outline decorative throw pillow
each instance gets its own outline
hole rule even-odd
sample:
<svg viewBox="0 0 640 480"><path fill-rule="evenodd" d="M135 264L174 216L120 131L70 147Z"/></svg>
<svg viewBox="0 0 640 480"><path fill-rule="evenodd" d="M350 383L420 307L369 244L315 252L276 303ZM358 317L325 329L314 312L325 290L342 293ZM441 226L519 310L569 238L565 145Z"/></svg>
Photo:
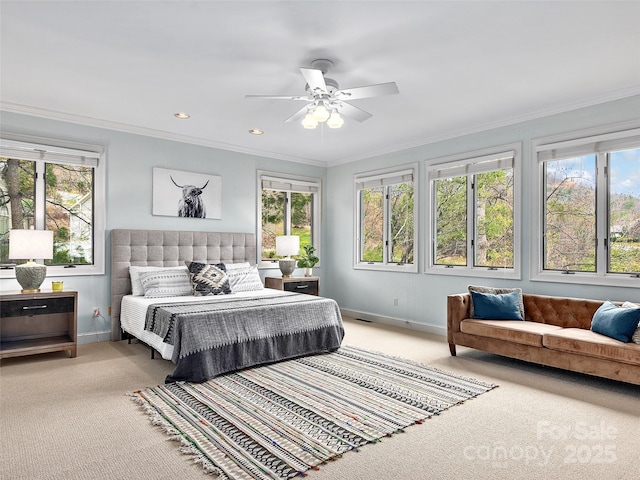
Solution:
<svg viewBox="0 0 640 480"><path fill-rule="evenodd" d="M230 265L226 265L227 269L227 275L229 279L230 287L232 292L240 292L262 290L264 287L263 283L258 271L257 266L250 266L248 263L247 266L238 268L236 267L230 269Z"/></svg>
<svg viewBox="0 0 640 480"><path fill-rule="evenodd" d="M188 271L184 268L178 269L169 269L144 272L139 273L140 282L144 291L144 296L148 298L154 298L192 295L192 288Z"/></svg>
<svg viewBox="0 0 640 480"><path fill-rule="evenodd" d="M640 322L632 336L631 340L632 342L640 344ZM640 308L640 305L630 302L624 302L622 306L622 308L630 308L634 309L636 308Z"/></svg>
<svg viewBox="0 0 640 480"><path fill-rule="evenodd" d="M503 320L524 320L520 312L519 297L519 293L515 291L510 293L494 294L471 291L471 295L475 308L474 315L472 318L482 319Z"/></svg>
<svg viewBox="0 0 640 480"><path fill-rule="evenodd" d="M145 295L144 289L140 281L140 273L145 272L163 271L170 270L182 270L188 273L186 267L181 265L181 266L170 267L148 266L130 266L129 269L132 291L132 295L137 296L141 296Z"/></svg>
<svg viewBox="0 0 640 480"><path fill-rule="evenodd" d="M640 321L640 308L624 308L616 305L609 301L605 301L598 309L595 313L592 320L591 330L595 332L618 340L627 343L631 338L637 328Z"/></svg>
<svg viewBox="0 0 640 480"><path fill-rule="evenodd" d="M194 296L206 296L232 293L231 291L225 265L222 263L216 265L185 261L189 272Z"/></svg>
<svg viewBox="0 0 640 480"><path fill-rule="evenodd" d="M502 288L482 286L477 286L469 285L468 288L469 292L475 292L493 294L501 294L508 293L517 292L519 297L519 308L521 320L525 318L524 304L522 294L522 288ZM475 308L473 298L471 295L470 310L470 317L475 319Z"/></svg>

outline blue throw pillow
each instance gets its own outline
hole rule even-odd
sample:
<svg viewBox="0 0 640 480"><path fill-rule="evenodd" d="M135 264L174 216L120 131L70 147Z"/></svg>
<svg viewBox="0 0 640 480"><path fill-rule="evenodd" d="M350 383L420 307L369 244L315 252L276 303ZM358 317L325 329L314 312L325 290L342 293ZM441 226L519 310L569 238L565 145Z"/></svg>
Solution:
<svg viewBox="0 0 640 480"><path fill-rule="evenodd" d="M640 320L640 308L623 308L616 305L609 301L605 301L598 309L593 316L591 327L592 331L618 340L624 342L629 342Z"/></svg>
<svg viewBox="0 0 640 480"><path fill-rule="evenodd" d="M524 320L520 312L520 294L516 291L510 293L498 294L490 294L471 291L472 299L474 307L474 318L481 319L506 320Z"/></svg>

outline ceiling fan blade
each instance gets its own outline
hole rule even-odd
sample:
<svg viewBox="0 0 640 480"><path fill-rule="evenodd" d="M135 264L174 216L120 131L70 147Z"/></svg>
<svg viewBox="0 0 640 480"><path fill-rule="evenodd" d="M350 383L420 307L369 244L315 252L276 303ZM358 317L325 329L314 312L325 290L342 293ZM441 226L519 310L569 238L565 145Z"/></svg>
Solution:
<svg viewBox="0 0 640 480"><path fill-rule="evenodd" d="M339 113L344 116L355 120L359 122L363 122L373 115L355 106L345 102L340 102L338 109Z"/></svg>
<svg viewBox="0 0 640 480"><path fill-rule="evenodd" d="M386 83L345 89L336 91L333 95L334 98L342 100L351 100L379 96L398 94L399 92L398 88L395 82Z"/></svg>
<svg viewBox="0 0 640 480"><path fill-rule="evenodd" d="M308 105L306 105L303 107L295 113L286 119L285 118L285 122L289 122L296 121L301 119L307 114L308 110Z"/></svg>
<svg viewBox="0 0 640 480"><path fill-rule="evenodd" d="M295 100L314 101L307 96L294 95L292 96L281 95L245 95L245 98L255 98L274 99Z"/></svg>
<svg viewBox="0 0 640 480"><path fill-rule="evenodd" d="M324 76L321 70L305 68L299 68L306 81L312 93L328 93L327 87L324 78Z"/></svg>

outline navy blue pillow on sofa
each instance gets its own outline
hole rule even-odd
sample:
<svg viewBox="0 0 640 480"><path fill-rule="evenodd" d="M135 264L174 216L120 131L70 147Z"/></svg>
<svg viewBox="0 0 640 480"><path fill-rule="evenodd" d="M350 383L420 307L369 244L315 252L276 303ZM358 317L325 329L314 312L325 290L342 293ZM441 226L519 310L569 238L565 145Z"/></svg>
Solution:
<svg viewBox="0 0 640 480"><path fill-rule="evenodd" d="M516 291L510 293L496 294L483 293L471 291L472 299L474 307L474 318L479 319L508 320L524 320L521 315L520 310L520 294Z"/></svg>
<svg viewBox="0 0 640 480"><path fill-rule="evenodd" d="M605 301L598 309L593 316L591 327L592 331L615 339L626 343L630 341L633 334L637 327L640 320L640 308L623 308L616 305L609 301Z"/></svg>

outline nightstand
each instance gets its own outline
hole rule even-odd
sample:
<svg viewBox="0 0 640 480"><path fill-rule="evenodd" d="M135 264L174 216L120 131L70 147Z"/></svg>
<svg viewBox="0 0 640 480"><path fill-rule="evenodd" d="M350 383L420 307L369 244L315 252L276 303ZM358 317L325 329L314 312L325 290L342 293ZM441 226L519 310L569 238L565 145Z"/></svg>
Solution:
<svg viewBox="0 0 640 480"><path fill-rule="evenodd" d="M77 291L49 291L34 293L7 292L0 295L0 358L7 358L59 351L69 351L72 358L77 356Z"/></svg>
<svg viewBox="0 0 640 480"><path fill-rule="evenodd" d="M315 276L310 277L292 277L288 278L278 277L265 277L265 284L266 288L309 294L319 296L319 284L320 278Z"/></svg>

